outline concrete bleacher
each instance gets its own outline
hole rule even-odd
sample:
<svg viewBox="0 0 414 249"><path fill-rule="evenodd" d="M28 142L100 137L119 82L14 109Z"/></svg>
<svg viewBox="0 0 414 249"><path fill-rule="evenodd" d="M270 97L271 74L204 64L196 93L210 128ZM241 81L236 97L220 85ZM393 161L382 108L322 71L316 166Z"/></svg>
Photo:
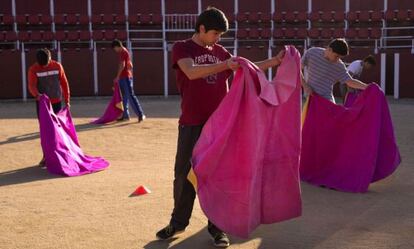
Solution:
<svg viewBox="0 0 414 249"><path fill-rule="evenodd" d="M49 1L40 0L35 4L28 0L15 0L16 5L15 13L12 13L12 1L2 3L0 17L2 45L6 42L32 42L89 40L98 41L116 38L127 40L130 32L145 29L162 31L163 18L159 1L155 4L150 2L129 0L126 9L124 0L112 1L99 1L75 0L70 5L64 0L55 0L52 7ZM335 8L326 9L327 3L314 0L310 9L308 5L308 0L289 1L296 5L290 5L280 0L274 0L275 10L271 12L271 1L267 0L259 1L267 4L248 3L240 0L238 12L233 8L224 8L231 24L237 23L237 38L250 40L263 39L269 39L272 34L281 34L280 39L329 39L343 34L347 39L379 39L383 36L382 29L389 27L412 27L414 23L414 15L409 7L399 5L397 9L386 9L380 5L371 6L370 10L364 9L358 10L351 4L349 9L345 10L345 0L339 1L333 1ZM197 0L188 5L188 1L176 1L172 4L166 0L166 13L192 14L198 12ZM395 36L409 34L413 35L411 31L394 29L391 33ZM201 1L210 4L222 5L219 1ZM414 4L407 2L410 6L414 8ZM306 6L302 11L299 6ZM169 22L178 22L176 19ZM116 30L113 34L110 30ZM62 30L66 33L58 32Z"/></svg>
<svg viewBox="0 0 414 249"><path fill-rule="evenodd" d="M144 94L177 94L176 87L167 80L173 79L173 73L168 62L163 64L164 58L168 58L170 45L176 40L188 38L193 31L196 16L199 11L211 5L222 9L229 18L230 30L221 41L231 51L238 55L263 59L277 52L277 48L285 44L293 44L302 50L312 46L325 46L332 38L345 37L359 58L371 53L414 53L414 3L410 0L388 1L388 6L384 6L384 1L316 0L262 0L250 1L246 0L232 1L213 0L191 1L186 0L164 1L164 7L162 1L120 0L107 1L97 0L36 0L12 0L0 2L0 54L5 60L17 61L13 87L0 93L0 98L26 97L24 71L34 60L28 54L40 47L47 47L53 50L57 58L63 62L74 82L88 82L88 86L79 83L73 84L75 95L109 95L110 90L103 81L108 81L114 66L100 63L110 54L110 42L115 38L123 41L133 52L136 62L145 54L146 62L136 69L136 80L143 82L135 85L137 92ZM87 75L78 73L76 60L93 64L82 68L92 71ZM0 90L13 78L2 76ZM400 96L414 96L413 86L407 88L409 92ZM143 78L141 74L158 79L151 82ZM380 77L379 72L374 78L378 82ZM165 82L158 78L164 75ZM146 58L152 58L150 63Z"/></svg>

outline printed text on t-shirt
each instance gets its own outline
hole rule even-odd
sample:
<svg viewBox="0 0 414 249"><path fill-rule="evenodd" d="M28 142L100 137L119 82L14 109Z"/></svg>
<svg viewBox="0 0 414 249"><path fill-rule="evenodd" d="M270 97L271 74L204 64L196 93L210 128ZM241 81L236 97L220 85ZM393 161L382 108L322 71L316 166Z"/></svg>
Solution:
<svg viewBox="0 0 414 249"><path fill-rule="evenodd" d="M206 62L211 63L217 63L221 62L221 60L215 56L210 54L202 54L204 55L196 56L194 59L195 64L206 64Z"/></svg>

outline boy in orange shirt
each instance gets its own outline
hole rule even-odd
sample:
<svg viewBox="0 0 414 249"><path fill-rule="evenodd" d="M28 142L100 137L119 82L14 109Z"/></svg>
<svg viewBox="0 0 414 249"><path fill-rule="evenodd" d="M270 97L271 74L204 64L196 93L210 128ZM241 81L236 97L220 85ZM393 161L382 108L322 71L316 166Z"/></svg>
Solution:
<svg viewBox="0 0 414 249"><path fill-rule="evenodd" d="M51 59L51 52L45 48L43 49L39 49L36 54L36 58L37 62L30 67L28 73L29 91L36 100L36 107L37 117L39 114L39 105L38 100L41 95L45 94L49 97L54 113L58 113L62 107L62 98L64 99L66 106L70 107L70 94L68 82L62 65L58 62ZM45 162L43 157L38 166L44 167Z"/></svg>

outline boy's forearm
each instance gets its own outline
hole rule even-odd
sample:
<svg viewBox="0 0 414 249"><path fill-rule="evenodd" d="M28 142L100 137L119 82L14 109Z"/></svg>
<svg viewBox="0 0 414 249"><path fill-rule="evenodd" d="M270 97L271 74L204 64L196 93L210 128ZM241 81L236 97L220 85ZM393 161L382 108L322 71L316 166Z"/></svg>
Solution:
<svg viewBox="0 0 414 249"><path fill-rule="evenodd" d="M193 80L201 78L224 71L229 69L228 65L227 67L227 61L215 64L195 65L193 65L187 72L186 74L189 79Z"/></svg>
<svg viewBox="0 0 414 249"><path fill-rule="evenodd" d="M273 58L264 60L263 61L255 62L255 63L260 69L264 71L265 70L271 67L274 67L280 65L281 61L278 58L274 57Z"/></svg>
<svg viewBox="0 0 414 249"><path fill-rule="evenodd" d="M348 86L352 88L363 90L367 88L368 85L358 80L354 79L346 81L347 86Z"/></svg>

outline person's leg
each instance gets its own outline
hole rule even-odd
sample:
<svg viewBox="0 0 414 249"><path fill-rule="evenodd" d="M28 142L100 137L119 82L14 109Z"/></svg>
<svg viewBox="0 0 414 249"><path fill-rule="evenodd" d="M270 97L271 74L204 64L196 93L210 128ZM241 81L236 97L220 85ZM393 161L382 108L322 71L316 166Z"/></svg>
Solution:
<svg viewBox="0 0 414 249"><path fill-rule="evenodd" d="M173 186L174 190L174 208L171 217L170 224L165 228L161 230L156 234L159 239L166 239L171 237L178 232L183 231L188 226L193 208L196 193L192 184L188 181L187 176L190 170L191 166L190 162L193 148L199 137L201 132L202 126L184 126L180 125L177 144L177 149L174 172L174 177L175 177Z"/></svg>
<svg viewBox="0 0 414 249"><path fill-rule="evenodd" d="M43 151L42 152L42 158L38 164L39 167L44 168L45 166L45 159ZM37 118L39 121L39 101L36 100L36 110Z"/></svg>
<svg viewBox="0 0 414 249"><path fill-rule="evenodd" d="M129 99L131 103L133 109L137 116L140 117L144 116L144 113L139 101L134 92L133 85L133 79L129 77L127 87L129 88L128 90L130 94L129 97Z"/></svg>
<svg viewBox="0 0 414 249"><path fill-rule="evenodd" d="M227 247L230 245L230 241L227 235L221 230L217 227L209 220L207 229L213 240L214 245L217 247Z"/></svg>
<svg viewBox="0 0 414 249"><path fill-rule="evenodd" d="M62 102L60 102L52 104L52 108L55 114L56 114L61 110L62 106ZM45 159L43 151L42 153L42 158L40 162L39 161L38 166L43 167L41 168L45 167ZM37 117L39 120L39 101L36 101L36 111Z"/></svg>
<svg viewBox="0 0 414 249"><path fill-rule="evenodd" d="M52 104L52 108L55 114L58 114L62 107L62 102L60 102Z"/></svg>
<svg viewBox="0 0 414 249"><path fill-rule="evenodd" d="M187 178L189 172L191 168L191 158L193 149L201 133L202 126L185 126L179 125L179 135L178 139L177 150L174 173L175 178L174 181L174 208L172 213L171 222L177 229L184 229L189 223L193 207L195 196L195 191L193 186Z"/></svg>
<svg viewBox="0 0 414 249"><path fill-rule="evenodd" d="M124 110L123 114L122 119L129 119L128 101L130 93L129 94L128 80L126 79L120 79L119 82L119 86L121 91Z"/></svg>
<svg viewBox="0 0 414 249"><path fill-rule="evenodd" d="M36 100L36 111L37 117L39 120L39 102L40 101Z"/></svg>

